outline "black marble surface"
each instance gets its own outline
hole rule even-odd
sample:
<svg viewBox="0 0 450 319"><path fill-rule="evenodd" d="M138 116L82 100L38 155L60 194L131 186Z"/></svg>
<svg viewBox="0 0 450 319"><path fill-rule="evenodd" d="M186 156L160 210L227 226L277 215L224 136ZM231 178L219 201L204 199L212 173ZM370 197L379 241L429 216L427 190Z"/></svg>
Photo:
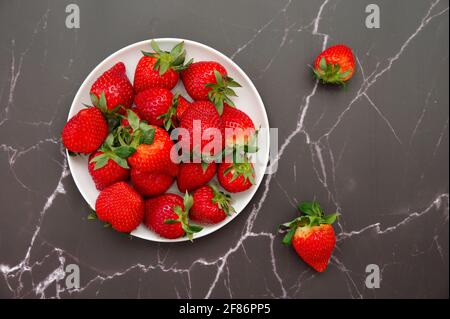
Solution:
<svg viewBox="0 0 450 319"><path fill-rule="evenodd" d="M208 0L166 1L22 1L0 0L0 298L59 298L102 297L148 298L176 297L187 298L328 298L413 298L448 297L449 293L449 165L449 42L449 1L326 0L314 1L286 0L212 1ZM271 126L279 128L278 172L266 176L250 205L233 222L214 234L190 243L158 244L120 235L87 220L88 208L72 180L60 139L72 99L87 74L108 55L129 44L153 37L177 37L195 40L216 48L236 61L253 80L265 103ZM295 216L297 201L317 198L328 212L340 211L342 215L335 227L338 240L329 268L324 274L317 274L298 259L293 250L283 246L277 225ZM323 47L344 42L353 48L358 62L358 72L345 89L327 88L314 82L308 66ZM80 289L66 289L65 269L70 263L80 266L81 284ZM367 29L365 7L371 3L380 5L381 29ZM382 272L380 289L366 288L367 264L377 264ZM65 8L70 3L79 4L80 29L67 29Z"/></svg>

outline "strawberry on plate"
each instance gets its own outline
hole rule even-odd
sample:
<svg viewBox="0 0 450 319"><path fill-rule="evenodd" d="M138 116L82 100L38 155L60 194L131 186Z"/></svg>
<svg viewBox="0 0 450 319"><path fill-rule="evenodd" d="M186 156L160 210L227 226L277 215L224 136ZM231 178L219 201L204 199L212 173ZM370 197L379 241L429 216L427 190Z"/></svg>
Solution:
<svg viewBox="0 0 450 319"><path fill-rule="evenodd" d="M324 272L327 266L336 242L336 238L332 225L339 214L324 215L320 205L316 202L304 202L299 205L299 210L305 214L290 222L283 224L282 227L290 229L283 239L284 244L293 246L298 255L309 265L318 272Z"/></svg>
<svg viewBox="0 0 450 319"><path fill-rule="evenodd" d="M137 94L135 98L136 109L143 120L146 120L150 125L163 126L167 131L174 126L174 122L176 115L176 105L177 101L171 91L164 88L150 88Z"/></svg>
<svg viewBox="0 0 450 319"><path fill-rule="evenodd" d="M95 207L97 218L112 225L112 228L119 232L123 232L128 233L134 230L143 220L145 207L143 198L128 184L125 182L118 182L102 190L97 198Z"/></svg>
<svg viewBox="0 0 450 319"><path fill-rule="evenodd" d="M326 49L315 59L313 70L316 77L324 83L333 84L343 84L351 78L355 71L355 60L351 49L344 45L336 45Z"/></svg>
<svg viewBox="0 0 450 319"><path fill-rule="evenodd" d="M152 40L151 45L154 52L142 52L144 56L139 61L135 71L134 82L134 86L136 93L138 93L150 88L163 88L171 90L175 87L179 79L179 74L177 73L187 67L193 61L189 61L186 65L184 64L185 60L186 52L184 48L184 42L181 42L174 46L170 52L167 52L160 49L156 41Z"/></svg>
<svg viewBox="0 0 450 319"><path fill-rule="evenodd" d="M137 146L135 152L128 158L128 162L132 169L135 169L143 172L169 175L175 177L178 172L178 164L174 163L171 158L171 151L174 144L169 135L164 129L154 126L150 126L153 132L151 139Z"/></svg>
<svg viewBox="0 0 450 319"><path fill-rule="evenodd" d="M191 106L191 103L182 96L178 94L177 98L176 115L178 122L181 121L181 118L183 114L186 110L188 108Z"/></svg>
<svg viewBox="0 0 450 319"><path fill-rule="evenodd" d="M187 192L191 192L200 187L207 184L214 176L216 173L216 168L217 164L213 162L211 163L184 163L180 164L177 177L177 184L179 191L183 193Z"/></svg>
<svg viewBox="0 0 450 319"><path fill-rule="evenodd" d="M220 116L222 113L224 103L234 106L234 104L230 97L237 96L232 87L240 87L240 84L235 81L227 75L227 71L220 63L212 61L201 61L193 63L186 69L181 72L181 75L183 83L187 92L192 99L197 101L202 100L209 100L214 103Z"/></svg>
<svg viewBox="0 0 450 319"><path fill-rule="evenodd" d="M235 193L242 192L250 188L255 182L255 174L253 164L251 163L246 159L241 163L230 163L224 162L219 165L217 173L218 180L221 186L227 191L231 193Z"/></svg>
<svg viewBox="0 0 450 319"><path fill-rule="evenodd" d="M193 155L212 156L219 156L223 149L224 129L222 121L216 109L212 103L208 101L197 101L192 103L190 107L184 112L180 122L180 128L186 129L190 136L180 136L180 144L183 148L187 148L195 154Z"/></svg>
<svg viewBox="0 0 450 319"><path fill-rule="evenodd" d="M221 118L225 129L225 147L233 147L237 145L242 146L249 145L256 132L254 124L250 117L244 112L235 108L225 104Z"/></svg>
<svg viewBox="0 0 450 319"><path fill-rule="evenodd" d="M99 151L92 153L89 158L88 170L98 190L102 190L111 185L118 182L127 180L129 176L129 169L125 168L121 166L114 160L115 156L111 153L99 150Z"/></svg>
<svg viewBox="0 0 450 319"><path fill-rule="evenodd" d="M120 106L126 108L130 108L133 102L134 96L134 89L126 75L126 69L124 63L120 62L105 72L95 81L90 90L91 96L95 96L99 100L102 93L104 93L108 110L113 110Z"/></svg>
<svg viewBox="0 0 450 319"><path fill-rule="evenodd" d="M190 211L189 215L192 220L202 224L215 224L222 221L234 211L234 209L231 205L231 196L219 191L217 187L211 184L211 185L204 186L196 190L193 194L194 203Z"/></svg>
<svg viewBox="0 0 450 319"><path fill-rule="evenodd" d="M158 174L142 172L136 169L132 169L130 174L132 183L134 187L142 196L147 197L152 197L160 195L165 193L170 187L174 181L174 177L168 175L162 174Z"/></svg>
<svg viewBox="0 0 450 319"><path fill-rule="evenodd" d="M108 125L101 111L95 107L88 107L81 110L68 121L65 125L62 132L62 142L69 151L73 153L79 153L88 154L97 150L103 142L108 134Z"/></svg>
<svg viewBox="0 0 450 319"><path fill-rule="evenodd" d="M164 238L173 239L179 238L186 235L192 240L194 234L202 230L201 226L191 225L190 226L188 218L189 212L193 204L192 196L186 193L184 197L174 194L166 194L147 200L145 204L145 213L144 224L149 228Z"/></svg>

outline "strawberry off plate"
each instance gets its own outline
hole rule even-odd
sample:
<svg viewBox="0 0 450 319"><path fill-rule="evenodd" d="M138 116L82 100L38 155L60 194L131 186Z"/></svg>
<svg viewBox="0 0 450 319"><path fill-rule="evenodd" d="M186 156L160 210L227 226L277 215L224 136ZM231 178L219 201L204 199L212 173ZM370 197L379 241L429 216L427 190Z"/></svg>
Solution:
<svg viewBox="0 0 450 319"><path fill-rule="evenodd" d="M220 223L209 226L205 226L203 230L195 235L194 239L208 235L221 228L235 218L246 206L251 200L261 183L269 158L269 127L267 115L261 98L248 76L230 59L221 53L205 45L193 41L171 38L155 39L162 50L169 50L180 41L184 41L187 54L186 60L193 58L195 61L210 60L220 62L227 70L229 75L243 86L235 90L238 95L234 100L237 107L247 113L252 119L256 128L261 128L258 145L259 149L254 165L256 177L255 184L247 191L232 195L232 204L236 212ZM114 53L100 63L88 76L82 84L77 93L70 108L69 119L83 108L83 103L90 104L89 89L97 78L116 63L121 61L126 65L127 75L132 82L135 68L142 55L141 51L151 51L150 43L151 39L130 45ZM72 176L80 192L89 205L94 209L96 199L99 194L89 174L86 155L73 157L68 156L68 161ZM187 237L172 240L164 239L141 224L131 235L148 240L160 242L172 242L187 241ZM181 80L173 91L188 97ZM175 182L168 192L180 194Z"/></svg>

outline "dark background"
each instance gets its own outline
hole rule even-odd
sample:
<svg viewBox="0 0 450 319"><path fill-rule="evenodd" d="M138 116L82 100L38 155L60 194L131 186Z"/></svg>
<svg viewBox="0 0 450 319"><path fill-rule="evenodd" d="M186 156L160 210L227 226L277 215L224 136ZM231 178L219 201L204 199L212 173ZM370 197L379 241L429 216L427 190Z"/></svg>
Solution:
<svg viewBox="0 0 450 319"><path fill-rule="evenodd" d="M14 1L0 0L0 298L60 297L65 298L94 297L159 298L166 297L197 298L339 298L448 298L449 288L449 197L448 193L449 45L448 0L400 1L321 0L317 1L284 0L174 1ZM253 80L265 103L271 126L279 129L279 167L277 173L266 177L252 202L233 222L214 234L191 243L159 244L121 235L86 219L89 209L72 181L60 140L60 132L66 120L72 99L87 74L108 55L129 44L154 37L178 37L202 42L233 58ZM322 274L315 273L298 258L293 250L283 246L276 225L295 217L297 201L318 199L328 212L340 211L343 215L335 226L338 242L328 270ZM316 86L308 66L323 47L344 42L353 48L358 61L358 72L345 89ZM78 290L66 290L64 267L73 263L80 265L82 287ZM365 8L370 3L379 4L381 11L381 29L367 29ZM382 281L380 289L367 289L365 284L367 264L377 264L381 270ZM81 16L81 29L67 29L65 7L70 3L79 4Z"/></svg>

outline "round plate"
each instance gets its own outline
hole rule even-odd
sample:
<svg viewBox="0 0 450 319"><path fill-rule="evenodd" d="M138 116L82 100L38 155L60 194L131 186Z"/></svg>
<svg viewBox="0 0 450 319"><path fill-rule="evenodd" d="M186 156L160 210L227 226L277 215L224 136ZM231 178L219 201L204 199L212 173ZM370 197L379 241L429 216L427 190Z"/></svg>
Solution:
<svg viewBox="0 0 450 319"><path fill-rule="evenodd" d="M196 61L208 60L217 61L225 67L230 76L243 86L236 89L237 97L233 99L237 107L247 113L253 119L256 128L261 128L259 136L257 160L254 164L256 177L256 183L247 191L232 195L232 204L236 212L220 223L204 227L202 231L194 235L194 239L208 235L224 226L232 220L243 210L253 197L262 180L269 158L269 125L266 111L260 96L249 77L230 59L221 53L205 45L193 41L173 38L161 38L156 40L162 50L169 50L180 41L184 41L187 54L186 61L192 58ZM141 51L151 51L150 43L151 39L130 45L114 53L103 61L90 73L81 86L74 99L69 112L69 119L83 108L83 103L90 104L89 92L92 85L98 77L116 63L121 61L126 65L127 75L131 82L133 82L135 68L142 55ZM84 198L93 209L99 192L96 188L89 174L86 155L73 157L67 156L70 170L76 185ZM141 225L130 234L134 236L155 242L172 242L187 241L187 237L172 240L164 239L141 224ZM171 91L180 93L185 97L190 99L180 80L177 86ZM167 192L180 194L175 182Z"/></svg>

